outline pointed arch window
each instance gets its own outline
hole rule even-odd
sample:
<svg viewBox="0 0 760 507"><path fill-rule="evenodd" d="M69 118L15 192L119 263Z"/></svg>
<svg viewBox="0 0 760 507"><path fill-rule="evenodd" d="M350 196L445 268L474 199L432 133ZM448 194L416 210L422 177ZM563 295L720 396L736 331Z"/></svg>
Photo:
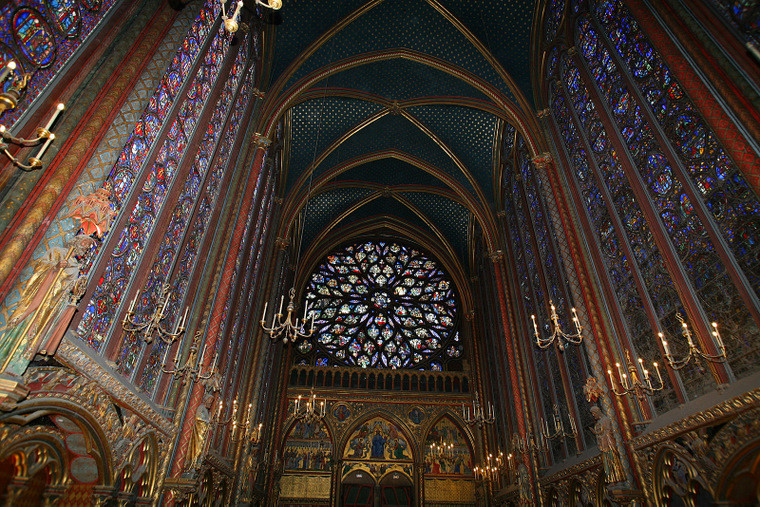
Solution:
<svg viewBox="0 0 760 507"><path fill-rule="evenodd" d="M757 335L758 257L760 246L756 224L760 203L737 167L621 0L601 0L572 13L561 3L553 14L566 17L563 27L570 32L559 34L555 41L547 41L546 88L559 148L569 167L569 175L578 190L578 202L601 253L604 277L617 296L615 303L624 322L621 330L634 354L660 360L662 353L655 335L660 329L677 338L680 334L675 313L686 313L693 326L702 326L703 342L711 341L705 325L714 319L729 326L729 364L736 376L755 370L758 351L751 343ZM655 408L665 410L677 401L703 393L709 378L686 369L681 377L672 373L670 391L666 390L654 398ZM578 49L574 53L562 48L566 37L571 37Z"/></svg>
<svg viewBox="0 0 760 507"><path fill-rule="evenodd" d="M131 334L119 332L117 317L123 313L127 293L136 294L135 319L139 322L149 318L155 308L160 287L166 284L171 292L163 325L171 329L184 306L192 303L188 291L194 271L200 264L199 251L209 230L213 211L233 162L231 155L240 135L253 90L258 39L256 29L236 43L219 25L219 3L207 0L170 65L107 179L106 185L113 189L112 202L121 212L116 221L124 226L113 228L120 234L105 239L97 255L91 255L90 277L98 282L83 309L77 329L80 338L98 352L116 360L119 371L146 392L154 394L158 385L159 370L168 352L166 344L159 340L147 345Z"/></svg>

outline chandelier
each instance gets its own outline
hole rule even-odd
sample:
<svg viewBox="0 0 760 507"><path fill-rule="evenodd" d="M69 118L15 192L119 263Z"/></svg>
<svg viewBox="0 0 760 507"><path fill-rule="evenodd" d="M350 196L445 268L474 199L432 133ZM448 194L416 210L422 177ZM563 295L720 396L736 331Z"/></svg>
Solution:
<svg viewBox="0 0 760 507"><path fill-rule="evenodd" d="M140 339L147 344L151 344L156 336L166 344L170 345L184 332L187 319L188 307L185 308L184 316L176 321L173 331L168 331L163 327L162 322L166 317L165 311L169 300L169 290L168 282L160 286L157 303L153 313L146 322L140 323L134 318L134 309L139 296L137 294L130 304L122 322L123 330L134 335L140 335Z"/></svg>
<svg viewBox="0 0 760 507"><path fill-rule="evenodd" d="M312 389L309 396L306 400L306 404L302 404L302 397L300 394L295 401L293 412L293 416L307 424L312 424L322 419L326 414L326 399L318 400Z"/></svg>
<svg viewBox="0 0 760 507"><path fill-rule="evenodd" d="M549 424L545 419L541 418L541 430L544 438L550 440L557 438L574 438L577 434L577 428L574 419L568 414L570 430L569 432L566 430L560 414L559 408L557 404L554 404L553 423L553 430L550 430Z"/></svg>
<svg viewBox="0 0 760 507"><path fill-rule="evenodd" d="M270 325L266 326L266 314L268 303L265 302L264 309L260 323L265 332L269 333L271 339L275 340L282 336L283 343L294 342L300 337L307 338L312 336L314 330L315 312L311 312L311 325L308 333L304 327L308 318L308 312L309 308L308 301L304 301L304 313L303 320L299 323L299 318L294 316L295 308L294 300L295 294L295 289L291 288L289 292L289 303L286 308L287 314L283 320L282 308L284 303L284 296L281 297L278 313L274 314Z"/></svg>
<svg viewBox="0 0 760 507"><path fill-rule="evenodd" d="M495 421L495 413L493 405L489 401L485 406L481 405L478 392L476 391L474 395L474 399L472 407L466 406L462 403L462 419L469 425L476 425L481 428L484 424L493 424Z"/></svg>
<svg viewBox="0 0 760 507"><path fill-rule="evenodd" d="M537 345L541 348L544 349L556 342L557 346L560 351L564 351L566 343L576 344L580 344L583 339L582 333L583 329L577 316L576 309L572 308L573 320L576 332L572 334L565 333L561 328L554 304L550 299L550 308L551 312L550 319L552 323L553 331L551 335L547 338L541 338L537 327L535 315L531 315Z"/></svg>
<svg viewBox="0 0 760 507"><path fill-rule="evenodd" d="M626 368L624 369L618 361L616 367L618 371L618 382L621 388L621 392L617 390L612 370L608 368L608 372L613 393L619 396L623 396L633 392L639 400L643 401L646 396L651 396L656 392L662 390L664 386L659 367L657 362L652 362L657 375L657 382L653 382L652 374L644 366L642 358L638 358L638 362L635 364L632 359L629 351L626 351Z"/></svg>
<svg viewBox="0 0 760 507"><path fill-rule="evenodd" d="M662 332L657 333L662 343L668 363L674 369L679 370L685 367L694 356L697 362L702 359L715 363L725 362L727 359L725 346L718 330L718 325L716 321L711 323L713 329L712 334L718 354L713 355L704 352L698 348L694 341L685 319L677 312L676 317L681 324L682 330L682 336L686 338L689 348L687 356L677 359L672 355L668 344Z"/></svg>
<svg viewBox="0 0 760 507"><path fill-rule="evenodd" d="M42 167L42 157L54 140L56 136L52 133L51 129L65 107L63 103L58 103L51 116L45 125L35 130L36 137L29 139L14 137L4 125L0 125L0 150L11 162L15 166L24 171L32 171ZM21 75L16 74L17 65L12 59L3 64L0 74L0 116L6 111L16 108L21 97L25 92L32 74L28 73ZM30 156L25 164L9 152L10 144L22 147L31 147L43 143L35 154ZM3 90L5 81L9 82L9 86Z"/></svg>
<svg viewBox="0 0 760 507"><path fill-rule="evenodd" d="M222 18L225 30L229 33L235 33L239 27L239 20L240 12L245 3L241 0L235 3L235 9L231 16L227 16L225 8L226 0L220 0L222 11ZM274 10L279 10L282 6L282 0L268 0L264 2L260 0L255 0L255 3L264 7L270 8Z"/></svg>

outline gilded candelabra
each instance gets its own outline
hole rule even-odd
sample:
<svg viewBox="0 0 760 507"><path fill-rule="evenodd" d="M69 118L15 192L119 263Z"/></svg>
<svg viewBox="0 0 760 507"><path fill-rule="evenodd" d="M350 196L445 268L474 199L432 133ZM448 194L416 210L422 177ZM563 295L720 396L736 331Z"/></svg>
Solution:
<svg viewBox="0 0 760 507"><path fill-rule="evenodd" d="M166 317L165 313L169 298L168 284L162 284L159 290L158 300L153 313L147 321L140 323L134 318L134 309L139 296L138 295L131 301L122 323L124 331L134 334L139 334L142 341L148 344L154 340L154 334L158 336L166 345L171 345L184 331L187 318L188 309L186 306L184 314L175 324L173 332L166 330L161 323Z"/></svg>
<svg viewBox="0 0 760 507"><path fill-rule="evenodd" d="M617 389L612 370L608 368L608 373L613 393L619 396L623 396L633 392L640 401L645 400L645 396L651 396L656 392L662 390L664 385L657 361L653 363L657 377L657 382L653 382L653 377L649 370L644 368L643 359L640 357L635 365L628 350L626 353L626 369L623 368L619 362L616 365L618 372L618 380L621 390Z"/></svg>
<svg viewBox="0 0 760 507"><path fill-rule="evenodd" d="M241 0L240 0L235 3L235 9L230 16L228 16L225 7L226 0L220 0L222 11L222 18L225 30L229 33L235 33L239 28L239 20L240 12L245 3ZM264 2L260 0L255 0L256 4L275 10L279 10L282 6L282 0L268 0Z"/></svg>
<svg viewBox="0 0 760 507"><path fill-rule="evenodd" d="M290 299L286 309L287 313L284 320L282 311L284 302L284 296L281 296L280 305L277 314L273 315L270 326L266 326L266 314L268 303L265 303L264 309L260 323L265 332L269 333L271 339L275 340L282 336L283 343L294 342L300 337L307 338L313 335L314 329L315 312L311 311L311 326L309 331L307 332L304 327L308 317L309 306L307 301L304 302L304 313L303 320L299 325L299 318L294 316L295 308L294 300L295 296L295 289L291 288L289 292Z"/></svg>
<svg viewBox="0 0 760 507"><path fill-rule="evenodd" d="M574 438L577 434L577 428L574 419L568 414L570 430L569 433L565 428L564 423L561 417L558 405L554 403L554 412L552 416L553 422L553 430L549 430L549 424L545 419L541 418L541 428L542 434L545 439L550 440L557 438Z"/></svg>
<svg viewBox="0 0 760 507"><path fill-rule="evenodd" d="M712 322L712 334L718 354L713 355L703 352L694 342L692 335L684 318L679 313L675 315L681 324L682 330L682 336L686 338L689 349L687 355L679 359L675 358L671 353L668 342L665 338L662 332L658 333L660 339L669 365L674 369L679 370L685 367L691 360L693 356L697 362L701 359L715 363L721 363L727 360L725 345L720 335L717 322Z"/></svg>
<svg viewBox="0 0 760 507"><path fill-rule="evenodd" d="M474 398L472 407L466 406L462 402L462 418L468 425L481 427L485 424L493 424L496 419L493 405L489 401L485 406L481 405L477 390L474 394Z"/></svg>
<svg viewBox="0 0 760 507"><path fill-rule="evenodd" d="M185 363L181 366L177 366L180 359L181 351L182 346L178 347L177 352L173 361L173 368L167 369L162 366L162 372L183 380L191 379L195 381L210 379L215 373L218 359L218 353L214 358L211 368L204 374L202 371L203 355L198 355L198 342L203 332L198 331L190 347L189 354Z"/></svg>
<svg viewBox="0 0 760 507"><path fill-rule="evenodd" d="M326 415L326 399L318 400L312 389L309 396L306 400L306 404L302 404L302 397L300 394L295 401L293 411L293 415L295 418L303 420L304 423L311 424L320 420Z"/></svg>
<svg viewBox="0 0 760 507"><path fill-rule="evenodd" d="M59 103L45 125L34 130L36 137L28 139L13 136L4 125L0 125L0 151L17 167L25 171L30 171L38 169L42 166L42 159L44 154L55 139L55 135L50 130L65 107L63 103ZM4 64L0 73L0 117L6 111L16 108L20 99L25 92L32 76L30 72L19 76L16 71L17 67L15 62L11 60ZM26 164L22 163L20 159L11 154L9 150L11 144L22 147L31 147L39 144L43 143L39 150L28 158ZM10 84L5 87L6 81Z"/></svg>
<svg viewBox="0 0 760 507"><path fill-rule="evenodd" d="M550 319L552 323L552 333L547 339L540 336L536 321L535 315L531 315L537 347L544 349L555 343L560 351L564 351L566 344L568 343L577 345L581 343L583 339L583 330L574 307L571 309L576 332L572 334L567 333L562 330L559 322L559 318L554 305L550 300Z"/></svg>

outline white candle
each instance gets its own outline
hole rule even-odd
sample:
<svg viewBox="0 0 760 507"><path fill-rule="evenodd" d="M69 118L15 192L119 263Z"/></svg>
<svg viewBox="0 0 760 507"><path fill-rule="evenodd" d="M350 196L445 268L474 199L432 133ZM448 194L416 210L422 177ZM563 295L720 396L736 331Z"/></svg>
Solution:
<svg viewBox="0 0 760 507"><path fill-rule="evenodd" d="M684 322L682 325L683 329L683 333L686 337L690 348L694 348L693 339L692 341L691 333L689 332L687 324Z"/></svg>
<svg viewBox="0 0 760 507"><path fill-rule="evenodd" d="M37 160L41 160L43 155L55 138L55 134L50 134L50 135L42 146L41 148L35 157Z"/></svg>
<svg viewBox="0 0 760 507"><path fill-rule="evenodd" d="M608 374L609 376L612 389L614 390L615 386L614 378L613 377L612 370L610 369L608 369Z"/></svg>
<svg viewBox="0 0 760 507"><path fill-rule="evenodd" d="M47 124L42 128L46 130L50 131L55 121L63 110L65 109L65 105L63 103L59 103L53 113Z"/></svg>
<svg viewBox="0 0 760 507"><path fill-rule="evenodd" d="M531 317L534 329L536 336L538 336L538 331L536 322L535 317L536 316L532 314Z"/></svg>
<svg viewBox="0 0 760 507"><path fill-rule="evenodd" d="M659 332L658 335L661 340L666 356L670 356L670 352L669 348L668 343L664 338L663 333Z"/></svg>
<svg viewBox="0 0 760 507"><path fill-rule="evenodd" d="M2 84L6 79L11 72L16 69L16 63L12 60L10 60L4 67L2 72L0 75L0 84Z"/></svg>
<svg viewBox="0 0 760 507"><path fill-rule="evenodd" d="M654 362L653 365L655 368L656 374L657 372L658 379L661 385L663 383L661 375L658 364L657 362Z"/></svg>
<svg viewBox="0 0 760 507"><path fill-rule="evenodd" d="M280 306L279 308L278 315L281 316L282 314L282 309L284 301L284 296L285 295L281 296Z"/></svg>
<svg viewBox="0 0 760 507"><path fill-rule="evenodd" d="M718 326L717 322L712 322L712 326L714 330L713 333L719 351L722 351L725 347L721 337L718 330Z"/></svg>

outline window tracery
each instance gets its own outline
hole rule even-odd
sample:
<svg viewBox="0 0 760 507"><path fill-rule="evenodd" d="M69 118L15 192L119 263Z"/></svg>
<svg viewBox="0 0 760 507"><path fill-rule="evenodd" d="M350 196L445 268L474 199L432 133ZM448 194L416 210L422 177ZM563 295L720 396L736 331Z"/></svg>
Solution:
<svg viewBox="0 0 760 507"><path fill-rule="evenodd" d="M458 331L457 301L452 282L433 260L418 250L395 242L369 241L348 246L328 256L311 276L306 289L306 297L315 313L315 338L297 345L300 354L316 354L316 365L338 365L383 368L413 368L437 370L449 369L450 361L461 359L463 350Z"/></svg>

